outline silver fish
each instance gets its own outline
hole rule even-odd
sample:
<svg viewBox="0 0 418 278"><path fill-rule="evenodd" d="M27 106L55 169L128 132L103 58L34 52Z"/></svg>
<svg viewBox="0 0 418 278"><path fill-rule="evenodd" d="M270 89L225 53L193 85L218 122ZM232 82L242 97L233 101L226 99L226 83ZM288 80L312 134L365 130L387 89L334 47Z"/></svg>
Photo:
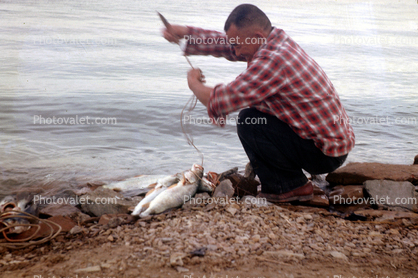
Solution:
<svg viewBox="0 0 418 278"><path fill-rule="evenodd" d="M177 175L170 176L163 178L159 179L156 186L148 192L145 196L135 208L133 212L132 211L132 215L138 215L143 211L144 205L152 201L153 199L170 186L179 182L181 177L181 174L175 174Z"/></svg>
<svg viewBox="0 0 418 278"><path fill-rule="evenodd" d="M208 192L210 193L214 191L219 182L218 181L218 174L214 172L207 172L209 173L205 174L199 182L198 189L197 187L197 192Z"/></svg>
<svg viewBox="0 0 418 278"><path fill-rule="evenodd" d="M3 213L6 209L6 205L9 204L14 204L13 208L14 207L16 206L16 196L12 195L11 195L4 197L0 202L0 213Z"/></svg>
<svg viewBox="0 0 418 278"><path fill-rule="evenodd" d="M140 214L140 217L145 217L150 215L155 214L161 213L169 209L178 207L182 205L184 201L187 196L194 196L197 190L199 182L203 175L203 167L199 165L194 164L190 170L186 171L181 179L178 183L171 186L162 192L151 201L143 206L146 210Z"/></svg>
<svg viewBox="0 0 418 278"><path fill-rule="evenodd" d="M167 175L140 175L140 176L129 178L125 180L111 183L103 186L104 188L108 188L116 191L120 191L125 197L131 197L140 195L144 194L148 192L156 186L158 180L163 178L167 178Z"/></svg>

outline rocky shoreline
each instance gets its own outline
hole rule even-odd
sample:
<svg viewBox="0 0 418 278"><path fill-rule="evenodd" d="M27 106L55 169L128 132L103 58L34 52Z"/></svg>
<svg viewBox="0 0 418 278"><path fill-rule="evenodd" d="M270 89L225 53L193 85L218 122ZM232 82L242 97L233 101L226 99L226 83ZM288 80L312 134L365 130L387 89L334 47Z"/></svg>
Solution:
<svg viewBox="0 0 418 278"><path fill-rule="evenodd" d="M227 179L212 196L203 192L187 202L180 208L150 217L140 218L130 215L129 210L139 201L140 197L126 198L120 193L95 185L66 194L75 198L119 198L117 204L112 206L57 204L50 205L41 209L41 216L59 224L62 230L56 237L45 243L16 250L0 247L0 272L3 277L34 277L34 275L72 277L167 277L199 277L228 277L225 275L264 277L322 277L340 275L347 277L360 276L393 276L416 277L418 253L418 224L417 203L418 165L393 165L373 163L352 163L328 175L326 179L330 186L325 187L319 182L315 192L316 201L308 204L285 204L278 206L248 195L242 198L236 197L238 185L249 181L244 178ZM45 237L50 231L45 225L34 239ZM393 203L398 198L409 201L404 204ZM6 239L0 239L0 243L5 243Z"/></svg>

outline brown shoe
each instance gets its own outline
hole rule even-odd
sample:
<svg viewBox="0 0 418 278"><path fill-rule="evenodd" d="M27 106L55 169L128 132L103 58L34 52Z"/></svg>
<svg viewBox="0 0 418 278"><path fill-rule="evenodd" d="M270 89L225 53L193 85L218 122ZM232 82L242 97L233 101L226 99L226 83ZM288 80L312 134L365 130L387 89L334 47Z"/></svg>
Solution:
<svg viewBox="0 0 418 278"><path fill-rule="evenodd" d="M261 193L257 196L259 197L268 199L266 200L273 203L283 203L295 201L302 201L300 202L308 201L312 199L313 199L313 184L309 180L304 186L300 187L289 192L288 192L281 194L276 194Z"/></svg>

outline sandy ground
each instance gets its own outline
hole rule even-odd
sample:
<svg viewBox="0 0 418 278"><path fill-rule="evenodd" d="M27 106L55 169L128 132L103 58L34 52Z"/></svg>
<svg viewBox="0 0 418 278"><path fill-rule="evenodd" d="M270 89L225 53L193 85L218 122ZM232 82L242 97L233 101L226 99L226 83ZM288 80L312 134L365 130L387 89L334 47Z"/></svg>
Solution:
<svg viewBox="0 0 418 278"><path fill-rule="evenodd" d="M353 222L325 214L319 210L301 212L292 207L271 206L258 208L247 204L220 204L211 207L199 206L187 209L177 209L164 214L145 219L139 219L129 224L111 228L93 223L82 227L78 233L60 235L48 243L19 250L8 250L0 247L0 277L29 277L38 278L67 277L88 278L115 277L248 277L330 277L336 278L350 277L418 277L418 237L417 224L405 219L394 222Z"/></svg>

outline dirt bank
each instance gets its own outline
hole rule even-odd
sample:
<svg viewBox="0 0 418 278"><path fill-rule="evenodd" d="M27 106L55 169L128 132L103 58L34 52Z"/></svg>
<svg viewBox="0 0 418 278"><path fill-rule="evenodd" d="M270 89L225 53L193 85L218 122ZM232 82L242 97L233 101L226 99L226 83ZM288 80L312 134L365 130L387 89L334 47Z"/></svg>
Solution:
<svg viewBox="0 0 418 278"><path fill-rule="evenodd" d="M111 228L93 223L82 227L78 233L61 235L46 244L13 251L4 249L0 250L0 277L7 277L203 277L338 277L408 277L417 277L418 269L418 238L417 223L405 219L394 222L353 222L325 214L320 210L308 212L296 212L297 207L283 207L273 206L257 208L242 204L219 204L211 207L200 206L189 209L179 209L147 219L139 219L130 224Z"/></svg>

